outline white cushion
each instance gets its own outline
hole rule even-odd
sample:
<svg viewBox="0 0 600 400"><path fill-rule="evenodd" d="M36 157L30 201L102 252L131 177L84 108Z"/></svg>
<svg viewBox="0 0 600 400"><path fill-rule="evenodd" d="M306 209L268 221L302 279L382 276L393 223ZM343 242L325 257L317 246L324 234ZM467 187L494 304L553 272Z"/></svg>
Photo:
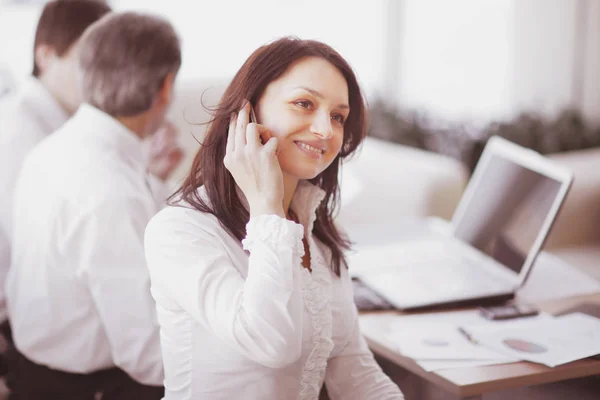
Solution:
<svg viewBox="0 0 600 400"><path fill-rule="evenodd" d="M342 204L337 221L344 226L369 223L386 223L403 216L434 216L450 219L468 180L468 171L460 162L449 157L373 138L367 138L358 153L343 165L341 175Z"/></svg>

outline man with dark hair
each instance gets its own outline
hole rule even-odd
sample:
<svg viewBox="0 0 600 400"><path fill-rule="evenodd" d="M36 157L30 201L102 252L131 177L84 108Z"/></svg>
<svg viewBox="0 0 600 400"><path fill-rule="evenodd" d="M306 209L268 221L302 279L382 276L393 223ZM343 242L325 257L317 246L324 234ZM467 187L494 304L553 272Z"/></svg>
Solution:
<svg viewBox="0 0 600 400"><path fill-rule="evenodd" d="M164 202L152 189L143 142L162 126L173 99L174 82L181 65L181 52L179 39L170 23L158 17L133 13L114 13L94 23L82 36L78 64L83 103L71 119L29 153L24 162L14 195L12 242L13 255L6 281L6 296L19 362L15 372L11 372L13 393L22 400L45 398L122 400L129 399L159 400L163 395L163 368L155 303L150 290L150 281L144 254L143 239L146 226Z"/></svg>
<svg viewBox="0 0 600 400"><path fill-rule="evenodd" d="M4 336L10 336L4 288L6 275L9 268L11 247L9 237L11 229L11 213L16 180L25 156L38 142L64 124L81 102L76 78L77 50L79 40L86 28L109 12L110 8L104 2L88 0L57 1L46 3L39 19L35 37L33 64L33 76L23 86L19 92L2 99L0 106L0 120L2 124L0 131L0 319Z"/></svg>
<svg viewBox="0 0 600 400"><path fill-rule="evenodd" d="M75 72L76 51L79 38L89 26L111 10L104 2L90 0L56 0L50 2L44 7L37 26L34 42L33 53L33 69L32 73L55 98L62 107L71 115L81 102L76 85Z"/></svg>

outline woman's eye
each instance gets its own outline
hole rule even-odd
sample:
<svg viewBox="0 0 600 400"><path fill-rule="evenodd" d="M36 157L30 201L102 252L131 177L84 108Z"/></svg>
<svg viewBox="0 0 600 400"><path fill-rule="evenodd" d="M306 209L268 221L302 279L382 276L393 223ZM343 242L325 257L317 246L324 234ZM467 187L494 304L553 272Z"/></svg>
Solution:
<svg viewBox="0 0 600 400"><path fill-rule="evenodd" d="M345 120L344 116L340 114L335 114L337 115L333 115L332 118L333 119L337 121L341 124L344 124Z"/></svg>
<svg viewBox="0 0 600 400"><path fill-rule="evenodd" d="M305 100L302 100L295 102L295 104L303 108L307 108L308 109L312 107L312 103L309 101Z"/></svg>

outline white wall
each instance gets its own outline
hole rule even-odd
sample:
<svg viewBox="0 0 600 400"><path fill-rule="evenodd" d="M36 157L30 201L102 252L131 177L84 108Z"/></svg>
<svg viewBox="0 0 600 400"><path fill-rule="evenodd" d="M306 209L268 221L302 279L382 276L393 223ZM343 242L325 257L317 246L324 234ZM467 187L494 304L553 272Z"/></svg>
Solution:
<svg viewBox="0 0 600 400"><path fill-rule="evenodd" d="M223 81L231 78L251 52L261 45L280 36L293 35L308 39L317 39L328 43L342 54L354 68L366 91L376 91L381 85L383 66L384 39L385 27L383 23L386 3L382 1L340 0L310 0L298 1L264 0L243 1L135 0L114 0L109 2L115 10L133 10L146 11L162 15L171 21L181 37L184 59L180 76L181 80L196 79ZM31 49L40 6L4 6L0 5L0 65L7 64L19 80L31 71Z"/></svg>
<svg viewBox="0 0 600 400"><path fill-rule="evenodd" d="M522 111L536 111L550 116L569 106L581 110L588 119L600 124L600 0L403 0L402 12L398 14L397 23L403 27L397 34L399 41L397 77L389 80L395 82L395 102L401 106L428 110L432 115L451 120L485 121L509 118Z"/></svg>
<svg viewBox="0 0 600 400"><path fill-rule="evenodd" d="M397 23L401 26L398 76L397 83L397 104L403 107L425 109L444 119L485 119L508 114L510 110L510 92L507 83L510 79L512 58L513 12L514 3L510 0L403 0L404 8Z"/></svg>
<svg viewBox="0 0 600 400"><path fill-rule="evenodd" d="M536 110L551 114L567 106L578 107L591 120L600 123L600 1L590 0L327 0L286 1L280 0L227 1L146 0L112 0L111 4L116 10L138 9L158 13L170 19L182 37L184 57L180 80L200 79L204 81L227 82L254 48L276 37L289 34L324 40L342 53L355 69L368 94L383 94L400 106L423 109L443 119L481 121L507 118L522 110ZM7 64L19 80L31 71L31 46L40 6L8 6L0 4L0 67Z"/></svg>
<svg viewBox="0 0 600 400"><path fill-rule="evenodd" d="M18 82L22 81L25 76L31 73L32 65L33 44L35 33L35 29L41 9L40 5L32 5L10 6L0 4L0 68L7 70L11 73L14 79Z"/></svg>
<svg viewBox="0 0 600 400"><path fill-rule="evenodd" d="M238 1L136 0L112 1L115 10L131 9L157 12L166 17L174 24L183 41L184 64L181 73L182 79L199 76L219 80L232 77L252 51L264 43L284 35L295 35L305 39L315 39L324 41L340 52L354 68L362 84L369 90L375 90L379 83L383 67L383 42L384 28L381 23L384 17L384 1L338 0L315 0L293 1L269 0Z"/></svg>
<svg viewBox="0 0 600 400"><path fill-rule="evenodd" d="M511 75L511 101L515 110L535 110L551 115L566 107L581 107L578 77L581 72L577 39L577 29L581 24L578 13L579 0L517 0L515 7L514 22L513 61Z"/></svg>
<svg viewBox="0 0 600 400"><path fill-rule="evenodd" d="M584 0L585 10L585 22L584 27L585 31L585 40L583 44L583 58L582 63L583 67L582 76L582 110L584 115L587 119L600 126L600 1L594 0Z"/></svg>

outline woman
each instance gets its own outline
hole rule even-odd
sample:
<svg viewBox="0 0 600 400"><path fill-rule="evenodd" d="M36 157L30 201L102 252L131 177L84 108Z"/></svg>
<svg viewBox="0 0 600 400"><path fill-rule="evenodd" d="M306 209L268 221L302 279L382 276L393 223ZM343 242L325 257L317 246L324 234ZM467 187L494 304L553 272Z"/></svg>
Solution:
<svg viewBox="0 0 600 400"><path fill-rule="evenodd" d="M146 252L159 319L165 370L166 399L317 399L324 381L330 396L335 399L403 399L401 392L380 370L360 334L350 281L342 252L350 246L335 227L332 214L338 193L337 175L341 159L354 152L365 135L365 109L356 77L344 59L330 47L318 42L284 38L257 49L242 66L226 90L188 177L167 207L150 222L146 231Z"/></svg>

